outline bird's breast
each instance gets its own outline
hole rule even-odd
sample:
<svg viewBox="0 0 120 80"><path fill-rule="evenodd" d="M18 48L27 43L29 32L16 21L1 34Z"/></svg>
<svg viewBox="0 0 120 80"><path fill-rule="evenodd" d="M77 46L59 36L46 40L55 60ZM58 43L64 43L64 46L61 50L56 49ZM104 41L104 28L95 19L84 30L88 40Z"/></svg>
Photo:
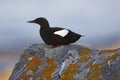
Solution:
<svg viewBox="0 0 120 80"><path fill-rule="evenodd" d="M52 37L53 37L50 31L46 29L40 29L40 35L42 39L45 43L50 44L52 41Z"/></svg>

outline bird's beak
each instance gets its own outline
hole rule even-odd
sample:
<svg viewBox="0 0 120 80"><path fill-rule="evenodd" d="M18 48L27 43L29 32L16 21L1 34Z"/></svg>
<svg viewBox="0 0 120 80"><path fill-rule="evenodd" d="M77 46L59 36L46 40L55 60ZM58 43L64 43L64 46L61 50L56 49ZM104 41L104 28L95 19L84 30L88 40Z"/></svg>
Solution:
<svg viewBox="0 0 120 80"><path fill-rule="evenodd" d="M86 37L83 35L81 35L81 37Z"/></svg>
<svg viewBox="0 0 120 80"><path fill-rule="evenodd" d="M26 22L28 23L34 23L34 20L30 21Z"/></svg>

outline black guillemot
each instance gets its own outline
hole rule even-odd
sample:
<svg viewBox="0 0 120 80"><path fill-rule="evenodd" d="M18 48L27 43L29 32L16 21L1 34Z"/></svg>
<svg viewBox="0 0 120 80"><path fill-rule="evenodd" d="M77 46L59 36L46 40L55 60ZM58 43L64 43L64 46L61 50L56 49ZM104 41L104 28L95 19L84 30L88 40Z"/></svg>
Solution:
<svg viewBox="0 0 120 80"><path fill-rule="evenodd" d="M41 17L36 19L35 20L29 21L27 22L29 23L35 23L40 25L41 26L40 31L40 35L44 42L48 45L52 45L54 48L57 47L64 45L68 45L68 44L76 42L79 38L83 36L84 35L81 35L71 31L71 30L63 28L57 27L50 27L48 22L47 19L43 18L45 17Z"/></svg>

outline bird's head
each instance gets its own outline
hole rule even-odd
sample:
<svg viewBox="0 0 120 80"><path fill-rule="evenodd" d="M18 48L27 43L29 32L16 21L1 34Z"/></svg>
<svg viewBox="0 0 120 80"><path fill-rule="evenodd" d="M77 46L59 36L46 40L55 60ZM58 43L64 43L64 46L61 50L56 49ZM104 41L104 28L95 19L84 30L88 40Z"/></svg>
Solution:
<svg viewBox="0 0 120 80"><path fill-rule="evenodd" d="M43 18L45 17L39 17L41 18L37 18L34 20L28 21L28 23L35 23L41 25L41 27L44 26L49 26L47 19Z"/></svg>

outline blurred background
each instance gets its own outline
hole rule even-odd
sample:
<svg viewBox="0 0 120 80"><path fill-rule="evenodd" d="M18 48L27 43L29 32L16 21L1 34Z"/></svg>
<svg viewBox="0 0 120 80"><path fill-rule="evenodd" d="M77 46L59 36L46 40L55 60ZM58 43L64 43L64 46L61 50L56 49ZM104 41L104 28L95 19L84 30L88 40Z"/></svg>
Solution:
<svg viewBox="0 0 120 80"><path fill-rule="evenodd" d="M66 28L71 29L71 30L80 34L85 35L85 37L80 39L76 44L84 45L84 46L92 48L103 49L111 49L120 48L120 0L49 0L0 0L0 80L8 80L9 77L14 66L17 61L18 63L19 58L23 51L26 46L31 44L38 43L43 43L39 35L39 29L40 27L36 24L28 24L27 21L32 20L39 17L43 17L47 18L51 26L57 26Z"/></svg>

